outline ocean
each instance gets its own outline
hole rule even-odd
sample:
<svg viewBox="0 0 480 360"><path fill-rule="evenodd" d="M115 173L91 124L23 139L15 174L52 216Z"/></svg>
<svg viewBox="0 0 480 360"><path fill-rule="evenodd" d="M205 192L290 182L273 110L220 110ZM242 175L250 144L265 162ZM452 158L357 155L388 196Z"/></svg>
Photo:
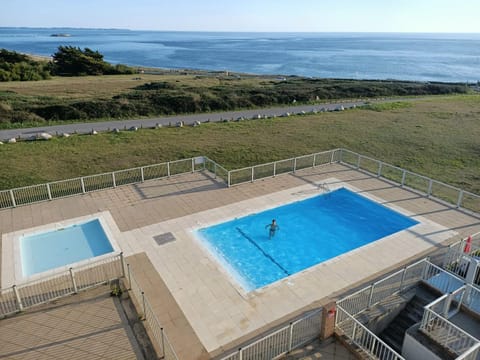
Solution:
<svg viewBox="0 0 480 360"><path fill-rule="evenodd" d="M480 34L346 33L250 33L141 31L110 29L13 28L0 28L0 48L50 57L60 45L68 45L97 50L104 55L106 61L142 67L154 67L172 69L192 69L276 75L294 75L321 78L385 79L452 82L476 82L480 80ZM67 37L51 37L58 33L71 35Z"/></svg>

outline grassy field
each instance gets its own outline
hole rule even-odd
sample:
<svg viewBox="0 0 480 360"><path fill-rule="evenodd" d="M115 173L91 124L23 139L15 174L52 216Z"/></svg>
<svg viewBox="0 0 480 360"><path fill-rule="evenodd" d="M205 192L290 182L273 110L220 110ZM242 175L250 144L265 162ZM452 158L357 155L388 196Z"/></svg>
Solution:
<svg viewBox="0 0 480 360"><path fill-rule="evenodd" d="M136 132L106 133L94 136L86 135L54 139L47 142L26 142L0 145L0 188L4 189L150 164L200 155L206 155L229 169L238 168L339 147L343 147L475 192L480 194L480 95L457 95L410 101L406 104L383 105L332 113L321 113L313 115L237 122L203 124L198 127L147 129Z"/></svg>

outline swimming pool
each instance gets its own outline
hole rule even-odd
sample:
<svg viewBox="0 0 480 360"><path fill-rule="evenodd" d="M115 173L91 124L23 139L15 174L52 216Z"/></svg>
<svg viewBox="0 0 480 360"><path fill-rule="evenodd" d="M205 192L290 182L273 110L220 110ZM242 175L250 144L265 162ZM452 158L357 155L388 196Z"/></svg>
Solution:
<svg viewBox="0 0 480 360"><path fill-rule="evenodd" d="M342 187L341 189L307 199L198 230L198 238L246 291L254 290L260 288L342 254L417 224L418 222ZM269 239L268 225L275 218L279 226L273 238Z"/></svg>
<svg viewBox="0 0 480 360"><path fill-rule="evenodd" d="M108 238L99 220L95 219L82 223L76 224L56 230L23 236L19 238L21 263L22 273L24 277L29 276L46 271L112 252L114 251L113 247Z"/></svg>

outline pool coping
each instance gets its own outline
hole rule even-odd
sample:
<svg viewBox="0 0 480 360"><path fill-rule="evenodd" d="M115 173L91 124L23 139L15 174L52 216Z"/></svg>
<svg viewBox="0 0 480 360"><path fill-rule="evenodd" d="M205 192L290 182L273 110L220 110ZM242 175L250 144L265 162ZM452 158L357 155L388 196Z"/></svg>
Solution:
<svg viewBox="0 0 480 360"><path fill-rule="evenodd" d="M2 288L6 288L15 285L20 285L32 282L64 272L71 268L80 267L112 256L121 252L121 249L117 241L120 235L120 231L110 212L104 211L97 213L73 218L39 226L2 234L2 259L1 280ZM23 276L22 263L20 249L20 237L24 236L33 235L91 221L98 219L114 251L102 255L68 264L49 270L27 276Z"/></svg>

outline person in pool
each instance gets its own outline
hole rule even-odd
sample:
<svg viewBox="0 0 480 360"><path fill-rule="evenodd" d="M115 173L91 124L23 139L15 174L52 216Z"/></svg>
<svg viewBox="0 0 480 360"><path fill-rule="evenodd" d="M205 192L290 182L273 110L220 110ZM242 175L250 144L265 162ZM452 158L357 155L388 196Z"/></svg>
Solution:
<svg viewBox="0 0 480 360"><path fill-rule="evenodd" d="M269 239L273 238L274 237L277 230L279 230L279 228L278 224L277 224L275 219L273 219L271 223L266 225L265 228L269 228Z"/></svg>

